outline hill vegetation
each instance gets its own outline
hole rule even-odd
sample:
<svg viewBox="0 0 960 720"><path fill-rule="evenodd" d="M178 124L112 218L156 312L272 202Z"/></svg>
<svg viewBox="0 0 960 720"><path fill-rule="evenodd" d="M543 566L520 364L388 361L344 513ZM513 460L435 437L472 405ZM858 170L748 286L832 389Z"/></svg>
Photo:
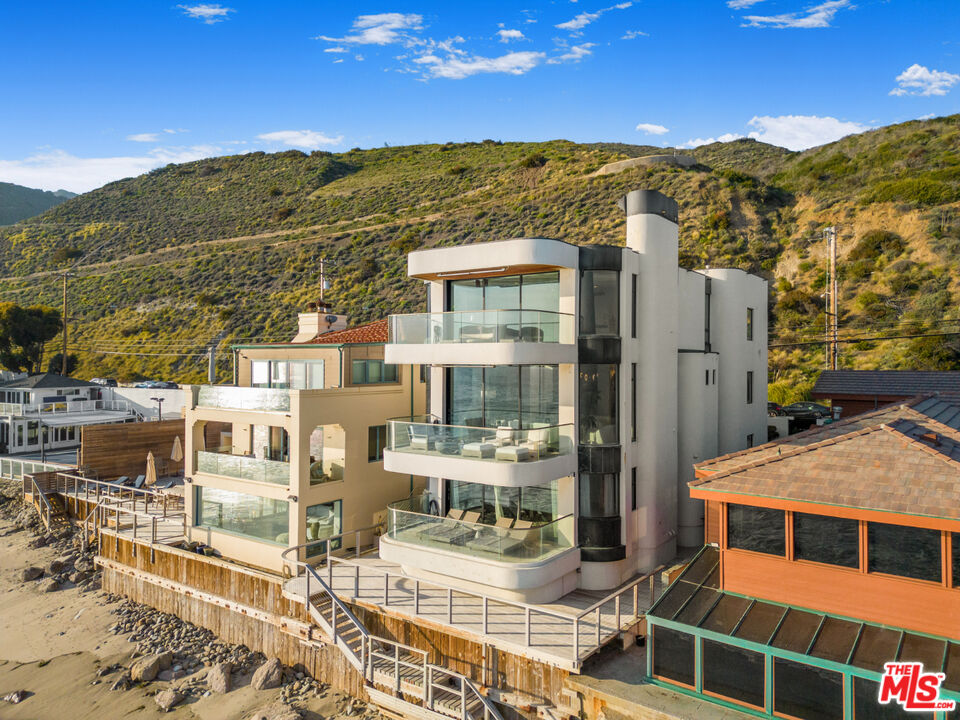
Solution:
<svg viewBox="0 0 960 720"><path fill-rule="evenodd" d="M784 400L803 393L822 363L823 346L794 344L822 338L825 271L824 226L837 225L840 251L841 335L854 337L917 335L959 330L960 194L960 116L889 126L800 153L745 139L692 150L698 164L685 169L663 164L595 175L603 165L630 157L666 152L661 148L615 144L484 142L380 148L339 153L253 153L169 166L86 193L16 226L0 229L0 301L57 305L61 289L58 272L72 267L70 317L81 376L106 375L197 381L205 375L204 346L211 341L285 341L295 333L295 316L318 292L320 256L333 268L332 302L355 322L424 309L423 284L406 279L405 254L415 249L526 236L549 236L577 243L623 244L624 224L615 200L638 187L660 190L680 203L681 265L739 266L771 281L771 398ZM845 367L926 368L960 367L953 337L867 341L843 345L841 360ZM229 352L220 353L221 379L229 378Z"/></svg>
<svg viewBox="0 0 960 720"><path fill-rule="evenodd" d="M62 189L54 192L34 189L10 183L0 182L0 226L12 224L41 213L71 198L77 195Z"/></svg>

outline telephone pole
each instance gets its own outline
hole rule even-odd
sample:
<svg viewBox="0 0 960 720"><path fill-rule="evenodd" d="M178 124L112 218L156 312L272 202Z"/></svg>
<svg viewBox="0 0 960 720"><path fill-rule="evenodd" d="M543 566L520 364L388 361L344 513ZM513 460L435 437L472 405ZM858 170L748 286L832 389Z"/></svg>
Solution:
<svg viewBox="0 0 960 720"><path fill-rule="evenodd" d="M825 227L824 233L828 243L829 261L829 267L827 289L827 295L829 300L826 315L825 342L826 348L826 369L837 370L839 346L838 338L838 288L836 267L837 263L837 251L836 226Z"/></svg>
<svg viewBox="0 0 960 720"><path fill-rule="evenodd" d="M68 363L67 348L67 286L68 278L74 274L68 271L64 271L62 275L63 283L62 316L62 360L61 373L63 377L67 376Z"/></svg>

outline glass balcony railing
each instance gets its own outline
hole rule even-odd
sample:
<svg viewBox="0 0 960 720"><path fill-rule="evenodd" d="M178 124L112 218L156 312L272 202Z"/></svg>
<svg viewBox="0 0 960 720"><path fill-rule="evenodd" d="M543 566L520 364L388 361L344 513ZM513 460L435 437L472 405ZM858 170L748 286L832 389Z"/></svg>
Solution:
<svg viewBox="0 0 960 720"><path fill-rule="evenodd" d="M197 451L196 471L201 472L246 480L283 485L290 485L290 464L286 462L269 460L252 457L205 451Z"/></svg>
<svg viewBox="0 0 960 720"><path fill-rule="evenodd" d="M395 344L491 343L527 342L546 343L573 342L574 328L574 319L572 315L552 311L530 310L487 310L483 311L462 311L398 315L390 315L389 342Z"/></svg>
<svg viewBox="0 0 960 720"><path fill-rule="evenodd" d="M206 407L228 409L279 412L285 412L290 410L290 391L286 389L225 386L208 386L200 386L197 403L201 407Z"/></svg>
<svg viewBox="0 0 960 720"><path fill-rule="evenodd" d="M499 519L497 525L483 524L475 521L481 513L466 511L461 519L427 514L426 497L415 497L391 504L388 509L388 535L393 540L426 548L442 549L478 559L515 563L525 563L543 561L574 547L574 515L567 515L547 523L536 525L531 522L506 517ZM460 511L451 511L456 516Z"/></svg>
<svg viewBox="0 0 960 720"><path fill-rule="evenodd" d="M573 424L555 425L544 425L526 429L479 427L435 424L431 416L417 416L410 419L394 419L388 421L389 434L387 450L437 456L442 455L494 462L533 462L572 453L574 449Z"/></svg>

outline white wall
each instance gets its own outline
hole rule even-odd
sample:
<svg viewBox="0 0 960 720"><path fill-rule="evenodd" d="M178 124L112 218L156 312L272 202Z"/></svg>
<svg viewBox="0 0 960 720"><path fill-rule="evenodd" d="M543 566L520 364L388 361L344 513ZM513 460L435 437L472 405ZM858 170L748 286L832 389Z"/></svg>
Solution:
<svg viewBox="0 0 960 720"><path fill-rule="evenodd" d="M680 349L693 349L704 350L705 302L705 288L706 276L700 273L678 268L679 306L679 333L678 344Z"/></svg>
<svg viewBox="0 0 960 720"><path fill-rule="evenodd" d="M158 404L151 398L163 398L162 411L164 419L174 419L182 417L182 411L187 402L187 397L185 389L156 389L121 387L114 388L102 388L102 398L109 400L124 401L128 403L147 420L157 420Z"/></svg>
<svg viewBox="0 0 960 720"><path fill-rule="evenodd" d="M716 353L682 352L678 356L678 412L679 416L677 485L678 499L678 542L681 547L700 547L703 543L703 501L690 498L688 483L695 478L693 464L716 456L718 444L718 379L716 375L719 357Z"/></svg>

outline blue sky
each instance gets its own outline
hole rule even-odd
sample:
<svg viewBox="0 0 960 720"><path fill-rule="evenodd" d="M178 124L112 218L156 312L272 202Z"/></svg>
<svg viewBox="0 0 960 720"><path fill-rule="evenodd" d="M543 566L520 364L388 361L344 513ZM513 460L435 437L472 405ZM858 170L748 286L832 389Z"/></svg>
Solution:
<svg viewBox="0 0 960 720"><path fill-rule="evenodd" d="M0 180L36 187L82 191L171 162L258 150L344 150L355 147L485 139L607 141L690 147L708 140L748 136L800 150L850 133L909 119L960 113L960 7L955 0L632 0L558 0L540 3L401 1L348 2L296 1L153 2L149 0L22 3L0 3L0 39L4 70L0 75Z"/></svg>

